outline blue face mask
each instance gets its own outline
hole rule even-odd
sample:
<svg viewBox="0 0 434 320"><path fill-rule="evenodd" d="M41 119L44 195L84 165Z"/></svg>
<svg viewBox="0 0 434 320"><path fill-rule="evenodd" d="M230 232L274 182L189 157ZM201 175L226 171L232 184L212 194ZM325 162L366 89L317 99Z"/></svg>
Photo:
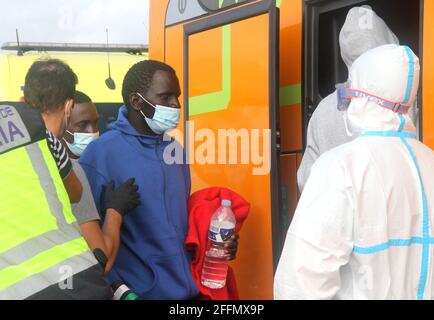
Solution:
<svg viewBox="0 0 434 320"><path fill-rule="evenodd" d="M83 153L84 151L91 142L95 140L99 137L99 132L93 133L78 133L80 132L71 133L70 131L66 130L69 134L73 136L74 140L74 142L73 143L69 143L64 139L69 149L75 156L80 157Z"/></svg>
<svg viewBox="0 0 434 320"><path fill-rule="evenodd" d="M155 105L155 106L146 99L139 93L136 94L156 110L152 119L146 117L146 116L141 109L140 112L146 121L151 130L156 134L160 135L168 131L177 127L179 123L180 119L180 109L176 108L168 107L160 105Z"/></svg>

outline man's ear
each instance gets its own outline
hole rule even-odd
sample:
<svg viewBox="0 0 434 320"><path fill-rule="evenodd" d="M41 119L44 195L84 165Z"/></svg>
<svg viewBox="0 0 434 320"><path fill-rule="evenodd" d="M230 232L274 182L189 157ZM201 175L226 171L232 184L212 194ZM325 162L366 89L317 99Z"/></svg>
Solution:
<svg viewBox="0 0 434 320"><path fill-rule="evenodd" d="M25 103L25 99L23 95L22 97L19 98L19 102L21 103Z"/></svg>
<svg viewBox="0 0 434 320"><path fill-rule="evenodd" d="M130 107L131 105L132 109L138 112L141 110L142 110L142 100L137 94L133 93L131 95L130 93L129 99Z"/></svg>
<svg viewBox="0 0 434 320"><path fill-rule="evenodd" d="M71 116L72 110L74 106L74 101L73 99L69 99L66 101L65 108L65 113L68 118Z"/></svg>

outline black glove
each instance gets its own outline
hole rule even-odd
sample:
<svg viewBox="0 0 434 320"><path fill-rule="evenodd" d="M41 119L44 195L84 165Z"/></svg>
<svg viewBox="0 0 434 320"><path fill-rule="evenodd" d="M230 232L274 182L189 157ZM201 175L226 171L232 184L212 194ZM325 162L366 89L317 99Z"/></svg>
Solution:
<svg viewBox="0 0 434 320"><path fill-rule="evenodd" d="M124 216L130 211L137 207L140 203L140 196L138 192L137 193L138 187L135 183L135 178L131 178L122 184L119 188L115 189L115 185L114 181L112 181L106 185L103 198L104 212L108 209L114 209Z"/></svg>
<svg viewBox="0 0 434 320"><path fill-rule="evenodd" d="M96 248L93 252L96 259L99 263L103 270L105 271L107 263L108 263L108 259L106 255L102 249L98 248Z"/></svg>

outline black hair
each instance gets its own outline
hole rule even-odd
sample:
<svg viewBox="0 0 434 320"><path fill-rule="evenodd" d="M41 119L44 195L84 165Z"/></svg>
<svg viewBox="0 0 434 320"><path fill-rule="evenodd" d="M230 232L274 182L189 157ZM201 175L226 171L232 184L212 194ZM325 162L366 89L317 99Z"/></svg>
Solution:
<svg viewBox="0 0 434 320"><path fill-rule="evenodd" d="M175 70L171 67L165 63L153 60L146 60L137 63L130 68L125 76L123 83L122 90L122 94L124 102L127 107L130 107L129 99L130 95L139 92L145 95L150 86L154 75L158 71L164 71L176 74Z"/></svg>
<svg viewBox="0 0 434 320"><path fill-rule="evenodd" d="M84 93L80 91L76 91L74 95L74 100L75 104L90 103L92 103L92 101L90 97Z"/></svg>
<svg viewBox="0 0 434 320"><path fill-rule="evenodd" d="M42 113L48 111L54 111L62 107L68 99L73 99L78 81L77 75L73 71L67 64L60 60L56 59L42 59L34 62L28 71L25 79L24 94L24 98L27 103Z"/></svg>

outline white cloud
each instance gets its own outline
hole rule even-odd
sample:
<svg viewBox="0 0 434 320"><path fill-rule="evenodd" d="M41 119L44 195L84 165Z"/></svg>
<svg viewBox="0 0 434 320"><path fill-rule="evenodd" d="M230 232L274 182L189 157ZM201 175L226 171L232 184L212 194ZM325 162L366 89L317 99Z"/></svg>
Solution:
<svg viewBox="0 0 434 320"><path fill-rule="evenodd" d="M0 33L0 43L10 41L15 42L15 28L19 29L20 41L43 42L94 43L105 43L106 39L105 29L109 29L111 43L147 44L149 28L149 0L19 0L0 0L0 6L2 14Z"/></svg>

